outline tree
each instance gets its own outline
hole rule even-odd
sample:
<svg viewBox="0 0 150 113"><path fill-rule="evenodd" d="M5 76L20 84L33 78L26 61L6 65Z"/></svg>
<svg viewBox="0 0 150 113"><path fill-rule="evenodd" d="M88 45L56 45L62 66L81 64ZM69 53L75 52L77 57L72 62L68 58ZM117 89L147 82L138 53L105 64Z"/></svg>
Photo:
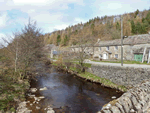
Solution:
<svg viewBox="0 0 150 113"><path fill-rule="evenodd" d="M31 71L32 70L31 66L32 68L37 60L38 61L44 56L43 49L45 45L44 43L44 39L42 34L38 28L36 26L36 22L32 22L29 18L29 23L26 25L25 26L20 32L16 32L14 36L14 39L11 41L3 40L8 44L7 48L10 54L11 53L10 57L12 57L11 59L15 62L14 65L15 63L14 69L15 67L15 72L19 72L20 74L27 75L27 73Z"/></svg>
<svg viewBox="0 0 150 113"><path fill-rule="evenodd" d="M136 28L133 20L131 22L131 26L132 30L131 30L134 35L136 32Z"/></svg>
<svg viewBox="0 0 150 113"><path fill-rule="evenodd" d="M64 39L64 45L66 46L69 40L69 37L66 35Z"/></svg>
<svg viewBox="0 0 150 113"><path fill-rule="evenodd" d="M137 18L136 17L139 13L139 12L138 8L135 12L135 17L133 18Z"/></svg>
<svg viewBox="0 0 150 113"><path fill-rule="evenodd" d="M120 31L121 30L119 22L117 22L116 25L116 29Z"/></svg>
<svg viewBox="0 0 150 113"><path fill-rule="evenodd" d="M80 35L80 38L74 38L74 41L78 43L77 44L76 46L72 46L71 48L74 56L71 56L75 58L74 59L79 61L79 64L81 68L80 68L83 73L85 70L84 65L84 61L85 59L91 57L86 53L86 49L89 47L91 47L90 43L88 43L90 39L90 38L85 37L82 32Z"/></svg>
<svg viewBox="0 0 150 113"><path fill-rule="evenodd" d="M136 33L136 34L141 33L142 33L141 28L142 30L142 27L140 23L141 22L137 22L135 29Z"/></svg>
<svg viewBox="0 0 150 113"><path fill-rule="evenodd" d="M150 24L150 11L149 11L145 19L146 19L149 24Z"/></svg>
<svg viewBox="0 0 150 113"><path fill-rule="evenodd" d="M59 45L61 41L61 38L59 34L57 37L57 45Z"/></svg>

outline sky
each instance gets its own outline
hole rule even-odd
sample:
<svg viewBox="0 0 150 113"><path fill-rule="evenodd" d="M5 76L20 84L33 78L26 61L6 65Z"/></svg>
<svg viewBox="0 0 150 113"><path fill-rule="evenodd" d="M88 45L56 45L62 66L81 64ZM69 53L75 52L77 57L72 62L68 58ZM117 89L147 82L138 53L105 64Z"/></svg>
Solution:
<svg viewBox="0 0 150 113"><path fill-rule="evenodd" d="M27 25L29 18L32 20L37 22L37 27L42 29L42 33L49 33L54 31L57 30L65 29L66 27L80 23L84 23L93 18L99 16L99 17L107 15L107 16L114 15L122 14L136 11L138 9L141 11L150 8L150 0L0 0L0 42L2 37L13 34L12 33L12 32L21 31L19 30L25 26L23 25Z"/></svg>

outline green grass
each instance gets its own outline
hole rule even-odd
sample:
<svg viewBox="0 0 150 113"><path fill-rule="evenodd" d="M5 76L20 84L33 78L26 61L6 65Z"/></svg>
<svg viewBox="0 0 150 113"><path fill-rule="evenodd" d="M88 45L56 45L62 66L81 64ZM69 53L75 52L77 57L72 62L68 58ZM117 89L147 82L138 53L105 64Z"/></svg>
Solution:
<svg viewBox="0 0 150 113"><path fill-rule="evenodd" d="M15 78L12 76L13 74L11 70L7 70L7 71L4 72L6 73L0 73L0 111L4 111L5 112L9 110L13 112L13 110L14 112L17 105L17 101L16 103L15 99L19 99L21 101L25 100L25 93L26 91L29 87L29 83L27 79L25 80L21 83L18 81L18 78Z"/></svg>
<svg viewBox="0 0 150 113"><path fill-rule="evenodd" d="M122 62L125 64L142 64L150 65L150 63L148 64L146 63L148 62L142 62L144 63L137 61L128 61L126 60ZM121 63L121 61L120 60L112 61L103 61L91 60L97 62L101 62L114 63Z"/></svg>
<svg viewBox="0 0 150 113"><path fill-rule="evenodd" d="M85 66L83 67L89 67L90 68L92 64L86 63L82 64ZM75 64L79 64L79 62L72 62Z"/></svg>
<svg viewBox="0 0 150 113"><path fill-rule="evenodd" d="M121 86L114 83L107 79L103 78L101 78L95 75L88 72L84 72L86 73L80 73L79 76L83 77L83 78L91 80L95 82L98 82L105 86L113 88L118 89L124 92L127 91L126 87L125 86Z"/></svg>

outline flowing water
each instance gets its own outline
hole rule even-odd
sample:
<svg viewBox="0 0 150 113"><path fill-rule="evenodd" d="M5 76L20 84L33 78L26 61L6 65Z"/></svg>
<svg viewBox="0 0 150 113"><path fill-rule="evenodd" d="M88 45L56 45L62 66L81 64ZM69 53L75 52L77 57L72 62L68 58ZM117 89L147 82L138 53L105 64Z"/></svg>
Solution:
<svg viewBox="0 0 150 113"><path fill-rule="evenodd" d="M112 100L112 96L116 96L117 98L123 94L119 93L112 89L103 87L99 84L88 82L77 77L73 75L65 74L61 72L57 72L54 67L46 67L42 66L44 67L39 67L38 70L39 75L43 75L41 76L36 76L37 80L32 80L31 83L31 87L34 88L41 89L39 88L47 87L47 90L41 91L37 90L36 94L35 92L36 97L42 96L46 97L37 103L30 105L29 103L27 107L33 111L33 113L46 113L45 109L47 106L51 106L54 110L57 113L95 113L101 110L102 106ZM29 102L33 104L34 98L27 97L27 101L31 101ZM36 109L38 105L39 109Z"/></svg>

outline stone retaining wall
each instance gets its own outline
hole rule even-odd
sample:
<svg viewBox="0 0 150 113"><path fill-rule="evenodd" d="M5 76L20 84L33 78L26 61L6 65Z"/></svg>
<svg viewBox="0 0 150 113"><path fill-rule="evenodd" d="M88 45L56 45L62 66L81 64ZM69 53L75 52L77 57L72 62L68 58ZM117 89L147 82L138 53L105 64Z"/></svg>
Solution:
<svg viewBox="0 0 150 113"><path fill-rule="evenodd" d="M140 84L135 86L135 87L129 90L125 93L119 98L110 102L106 105L105 104L101 111L97 112L100 113L150 113L150 80L147 80Z"/></svg>
<svg viewBox="0 0 150 113"><path fill-rule="evenodd" d="M88 72L92 73L99 77L108 79L113 82L119 85L129 86L133 86L140 83L144 80L146 79L150 79L150 68L139 68L127 67L115 66L99 65L93 64L89 70L88 68Z"/></svg>

